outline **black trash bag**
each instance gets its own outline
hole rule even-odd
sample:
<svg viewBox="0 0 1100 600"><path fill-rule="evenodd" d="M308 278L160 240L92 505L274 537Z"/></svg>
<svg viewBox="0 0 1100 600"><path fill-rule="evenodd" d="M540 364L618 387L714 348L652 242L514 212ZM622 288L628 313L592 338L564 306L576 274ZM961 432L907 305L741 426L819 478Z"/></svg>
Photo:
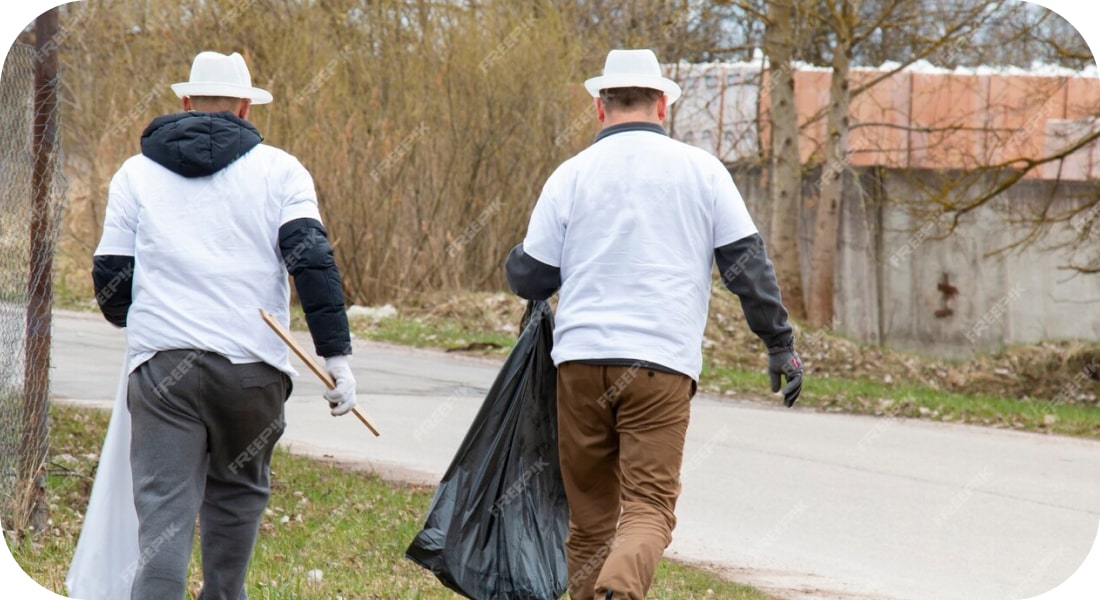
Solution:
<svg viewBox="0 0 1100 600"><path fill-rule="evenodd" d="M546 302L530 302L524 317L521 333L435 493L424 527L406 551L406 556L434 573L445 586L473 600L558 600L566 591L568 575L564 544L568 528L568 508L558 460L556 400L556 369L551 359L553 316Z"/></svg>

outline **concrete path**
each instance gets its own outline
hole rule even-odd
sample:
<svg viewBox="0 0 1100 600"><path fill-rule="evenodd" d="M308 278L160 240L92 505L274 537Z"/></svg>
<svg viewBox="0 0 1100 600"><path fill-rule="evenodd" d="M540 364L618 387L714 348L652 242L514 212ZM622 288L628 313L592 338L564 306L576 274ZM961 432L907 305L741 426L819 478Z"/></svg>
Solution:
<svg viewBox="0 0 1100 600"><path fill-rule="evenodd" d="M695 400L685 456L684 491L678 507L679 522L669 556L710 565L735 579L790 599L1009 600L1037 595L1065 580L1081 564L1093 542L1100 517L1100 442L926 422L891 420L793 410L701 396ZM435 483L446 468L495 374L500 362L356 341L354 363L362 403L384 434L375 439L352 417L332 419L321 397L321 387L303 368L287 407L288 428L282 442L294 451L368 463L387 477ZM123 332L104 323L97 315L58 312L55 328L52 382L57 398L109 404L115 394L125 341Z"/></svg>

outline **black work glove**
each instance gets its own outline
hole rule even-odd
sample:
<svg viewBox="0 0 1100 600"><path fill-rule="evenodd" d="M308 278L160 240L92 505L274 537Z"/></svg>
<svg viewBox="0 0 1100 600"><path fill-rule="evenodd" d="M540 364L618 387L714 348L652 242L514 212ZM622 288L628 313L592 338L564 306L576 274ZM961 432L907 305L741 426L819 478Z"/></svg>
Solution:
<svg viewBox="0 0 1100 600"><path fill-rule="evenodd" d="M779 392L782 381L782 377L786 376L787 384L783 389L784 405L791 408L801 394L803 373L802 362L792 347L773 347L768 349L769 358L768 369L770 377L772 392Z"/></svg>

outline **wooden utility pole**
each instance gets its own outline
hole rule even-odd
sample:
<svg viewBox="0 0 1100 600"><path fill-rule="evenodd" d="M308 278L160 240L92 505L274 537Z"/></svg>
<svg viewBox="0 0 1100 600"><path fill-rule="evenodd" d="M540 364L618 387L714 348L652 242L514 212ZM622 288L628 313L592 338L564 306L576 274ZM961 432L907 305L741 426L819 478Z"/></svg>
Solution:
<svg viewBox="0 0 1100 600"><path fill-rule="evenodd" d="M24 395L19 463L19 484L22 491L17 508L24 525L39 526L45 522L45 480L43 470L47 452L50 350L51 344L52 269L55 229L52 196L57 136L57 108L58 66L57 39L59 16L56 6L36 19L35 83L33 137L32 209L30 226L28 296L26 327L24 378Z"/></svg>

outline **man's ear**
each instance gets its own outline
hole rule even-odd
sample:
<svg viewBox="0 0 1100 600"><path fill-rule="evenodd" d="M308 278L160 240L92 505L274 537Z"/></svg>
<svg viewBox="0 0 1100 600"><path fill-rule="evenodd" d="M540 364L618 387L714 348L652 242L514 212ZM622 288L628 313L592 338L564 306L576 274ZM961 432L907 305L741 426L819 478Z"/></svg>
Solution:
<svg viewBox="0 0 1100 600"><path fill-rule="evenodd" d="M597 117L598 121L602 124L606 118L606 113L605 108L601 99L597 97L598 98L594 98L594 105L596 109Z"/></svg>
<svg viewBox="0 0 1100 600"><path fill-rule="evenodd" d="M668 109L668 95L662 95L658 100L656 105L657 109L657 114L659 121L663 122L666 120Z"/></svg>
<svg viewBox="0 0 1100 600"><path fill-rule="evenodd" d="M191 102L191 98L187 96L182 98L182 106L184 111L189 112L193 110Z"/></svg>
<svg viewBox="0 0 1100 600"><path fill-rule="evenodd" d="M243 119L247 120L249 115L252 102L250 99L242 99L237 112L237 116Z"/></svg>

